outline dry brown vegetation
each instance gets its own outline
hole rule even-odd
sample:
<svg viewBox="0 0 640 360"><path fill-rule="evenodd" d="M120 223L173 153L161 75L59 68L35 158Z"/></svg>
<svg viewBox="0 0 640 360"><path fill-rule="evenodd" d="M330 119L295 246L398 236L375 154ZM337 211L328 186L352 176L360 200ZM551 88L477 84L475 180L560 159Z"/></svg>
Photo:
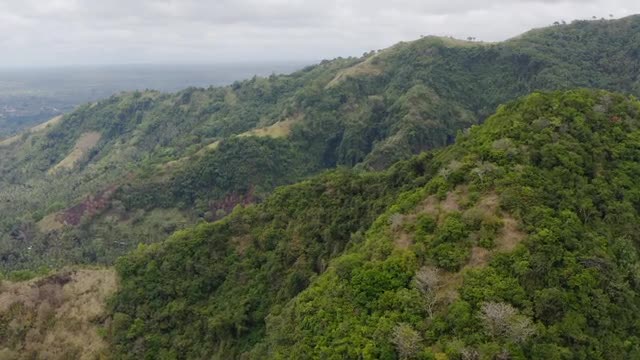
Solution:
<svg viewBox="0 0 640 360"><path fill-rule="evenodd" d="M3 282L0 286L0 334L0 359L101 359L105 357L106 343L98 333L98 329L104 318L105 300L114 293L117 287L115 271L107 269L83 269L81 270L65 270L50 276L19 283Z"/></svg>
<svg viewBox="0 0 640 360"><path fill-rule="evenodd" d="M475 244L471 249L471 254L467 263L457 272L440 271L440 281L442 285L438 288L435 296L438 303L443 304L449 303L458 297L458 290L462 285L464 273L469 270L485 267L496 253L513 251L526 235L520 228L519 222L508 214L500 211L500 197L494 193L483 194L476 202L471 203L468 187L460 186L453 191L448 192L445 198L441 200L435 195L428 196L413 212L405 215L397 214L393 216L391 228L395 247L401 249L406 249L414 244L413 235L402 225L414 222L420 214L427 214L433 217L438 224L442 224L447 215L456 212L473 216L494 217L502 221L502 227L495 237L493 248L488 249Z"/></svg>
<svg viewBox="0 0 640 360"><path fill-rule="evenodd" d="M374 63L373 60L379 54L376 54L357 64L348 68L342 70L338 72L334 78L326 85L325 89L329 89L339 85L345 80L349 78L367 76L374 76L382 74L383 70L382 67Z"/></svg>
<svg viewBox="0 0 640 360"><path fill-rule="evenodd" d="M304 114L296 114L296 115L278 122L272 125L265 127L251 130L237 136L243 137L248 136L267 137L278 138L288 137L291 132L292 126L297 123L302 122Z"/></svg>
<svg viewBox="0 0 640 360"><path fill-rule="evenodd" d="M47 233L58 230L62 229L65 225L57 220L58 213L53 213L44 217L36 224L39 231L43 233Z"/></svg>

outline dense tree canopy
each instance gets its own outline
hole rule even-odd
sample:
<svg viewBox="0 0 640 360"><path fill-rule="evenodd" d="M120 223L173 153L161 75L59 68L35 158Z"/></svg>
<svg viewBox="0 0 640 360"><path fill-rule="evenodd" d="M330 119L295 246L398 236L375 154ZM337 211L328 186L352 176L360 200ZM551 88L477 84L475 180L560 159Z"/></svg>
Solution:
<svg viewBox="0 0 640 360"><path fill-rule="evenodd" d="M218 219L238 204L260 201L276 186L293 183L324 169L342 166L381 170L416 153L452 143L459 131L484 120L500 104L539 89L596 87L640 95L638 82L640 22L638 16L612 21L579 21L571 24L535 30L503 43L465 42L447 38L427 37L355 58L328 60L289 75L255 78L226 87L192 88L170 95L152 91L120 94L82 107L46 128L0 142L0 258L3 270L57 266L70 263L108 263L141 243L158 242L172 231L201 221ZM448 253L453 265L464 254Z"/></svg>
<svg viewBox="0 0 640 360"><path fill-rule="evenodd" d="M383 173L334 172L275 192L261 205L239 209L221 221L178 233L165 243L140 248L117 263L123 286L113 302L113 322L109 332L118 358L189 358L242 356L248 358L362 358L442 358L625 359L640 356L638 307L640 190L634 180L640 173L640 101L604 91L577 90L564 92L536 93L501 107L487 122L459 136L456 145L400 163Z"/></svg>

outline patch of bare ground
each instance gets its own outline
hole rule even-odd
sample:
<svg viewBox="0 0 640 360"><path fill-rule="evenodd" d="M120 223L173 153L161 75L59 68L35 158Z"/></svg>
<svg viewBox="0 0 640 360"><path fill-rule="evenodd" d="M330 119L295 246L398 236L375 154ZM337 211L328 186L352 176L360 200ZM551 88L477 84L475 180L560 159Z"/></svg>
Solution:
<svg viewBox="0 0 640 360"><path fill-rule="evenodd" d="M455 190L448 193L445 200L441 201L434 195L427 197L416 209L413 213L405 215L397 214L393 215L391 220L392 224L391 229L395 247L401 249L408 249L414 242L412 235L407 232L402 225L408 223L414 222L418 215L424 213L434 217L440 223L446 214L460 211L462 207L468 200L468 189L464 186L458 186Z"/></svg>
<svg viewBox="0 0 640 360"><path fill-rule="evenodd" d="M94 359L103 358L107 345L97 331L103 318L107 299L116 291L117 283L115 271L110 269L84 269L82 270L65 270L53 275L25 282L3 282L0 288L0 321L6 330L5 336L0 338L0 357L12 359Z"/></svg>
<svg viewBox="0 0 640 360"><path fill-rule="evenodd" d="M502 252L510 252L514 250L518 244L522 242L526 235L520 228L518 221L513 218L509 216L504 216L502 219L504 224L502 229L499 235L496 240L496 250Z"/></svg>
<svg viewBox="0 0 640 360"><path fill-rule="evenodd" d="M394 238L394 243L396 247L396 248L403 249L408 249L413 242L413 240L409 234L405 231L400 231Z"/></svg>
<svg viewBox="0 0 640 360"><path fill-rule="evenodd" d="M430 195L432 196L427 197L418 208L417 211L419 213L425 213L431 215L437 215L439 211L439 202L436 196L434 195Z"/></svg>
<svg viewBox="0 0 640 360"><path fill-rule="evenodd" d="M478 268L486 266L491 255L490 251L484 248L478 246L474 246L471 250L471 255L469 260L465 267L466 268Z"/></svg>
<svg viewBox="0 0 640 360"><path fill-rule="evenodd" d="M457 272L440 271L440 281L441 285L436 292L436 299L439 304L448 304L456 300L459 296L458 290L462 286L464 275L467 271L486 267L493 256L498 253L507 253L512 251L525 239L526 235L520 228L519 222L508 214L501 212L500 207L500 197L495 193L484 194L470 207L468 188L461 186L448 193L445 199L441 201L434 195L428 197L416 208L415 212L395 219L397 223L393 232L395 247L403 249L408 248L413 242L412 235L405 232L403 223L414 221L419 213L431 215L440 225L446 215L453 212L461 212L475 216L486 218L494 217L502 222L502 226L496 235L494 240L495 248L487 249L476 245L472 246L468 262ZM392 231L394 222L392 218Z"/></svg>
<svg viewBox="0 0 640 360"><path fill-rule="evenodd" d="M441 204L441 210L445 213L457 212L461 210L462 204L465 202L468 195L468 191L466 187L462 186L458 186L455 190L448 193L445 199Z"/></svg>

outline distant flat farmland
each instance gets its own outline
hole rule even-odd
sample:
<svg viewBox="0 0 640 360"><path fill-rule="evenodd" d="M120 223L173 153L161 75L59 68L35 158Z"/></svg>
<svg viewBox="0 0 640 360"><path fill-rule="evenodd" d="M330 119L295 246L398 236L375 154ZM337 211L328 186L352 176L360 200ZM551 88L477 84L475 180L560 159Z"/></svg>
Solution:
<svg viewBox="0 0 640 360"><path fill-rule="evenodd" d="M71 110L80 104L108 97L115 93L126 91L151 89L169 92L177 91L191 86L202 87L226 85L238 80L250 78L255 75L262 76L292 72L302 67L303 63L240 63L234 64L200 65L128 65L106 66L87 66L48 68L26 68L0 69L0 140Z"/></svg>

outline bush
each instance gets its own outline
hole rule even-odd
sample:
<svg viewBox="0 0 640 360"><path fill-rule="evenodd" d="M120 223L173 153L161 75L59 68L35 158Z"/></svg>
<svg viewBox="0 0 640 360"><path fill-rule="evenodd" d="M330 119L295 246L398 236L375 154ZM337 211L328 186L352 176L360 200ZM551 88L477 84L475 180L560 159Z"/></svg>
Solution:
<svg viewBox="0 0 640 360"><path fill-rule="evenodd" d="M468 260L470 256L470 249L464 245L448 243L443 243L436 246L430 250L429 254L432 260L433 259L437 266L450 271L458 271Z"/></svg>

